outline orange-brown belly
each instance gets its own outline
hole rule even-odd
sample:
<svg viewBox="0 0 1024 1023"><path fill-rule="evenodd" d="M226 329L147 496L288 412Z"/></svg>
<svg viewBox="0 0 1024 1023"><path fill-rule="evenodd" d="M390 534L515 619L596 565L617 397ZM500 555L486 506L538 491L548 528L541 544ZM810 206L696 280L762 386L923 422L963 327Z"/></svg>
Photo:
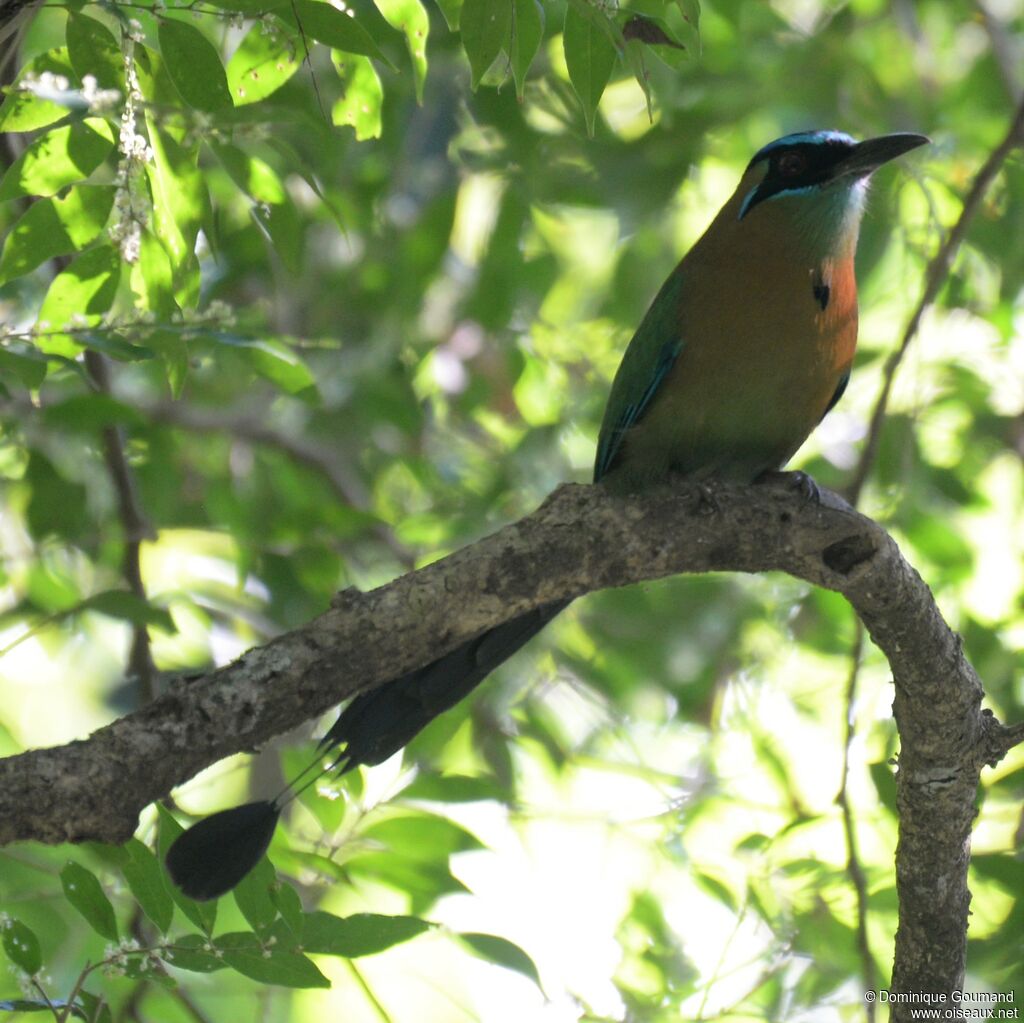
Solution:
<svg viewBox="0 0 1024 1023"><path fill-rule="evenodd" d="M680 309L682 351L644 418L624 439L623 464L634 467L630 474L651 477L668 470L746 480L785 464L820 421L853 359L857 329L856 292L851 259L841 266L793 267L788 279L751 279L731 294L703 295L698 303L684 294ZM692 287L700 287L700 275L693 275Z"/></svg>

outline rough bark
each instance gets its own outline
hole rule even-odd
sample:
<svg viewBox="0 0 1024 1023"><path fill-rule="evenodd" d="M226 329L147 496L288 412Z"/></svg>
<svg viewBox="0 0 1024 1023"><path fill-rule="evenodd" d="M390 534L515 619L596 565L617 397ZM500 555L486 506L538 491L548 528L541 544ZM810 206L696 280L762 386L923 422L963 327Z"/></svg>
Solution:
<svg viewBox="0 0 1024 1023"><path fill-rule="evenodd" d="M741 487L717 484L666 488L635 499L616 498L598 487L562 486L533 514L454 554L368 593L346 590L322 616L205 675L178 678L152 703L81 740L0 760L0 843L29 839L45 842L124 841L134 832L140 809L227 754L255 747L339 702L444 653L475 633L539 605L601 589L684 572L779 570L844 594L891 665L901 743L898 778L900 816L897 879L901 908L893 989L951 997L963 981L969 896L966 871L979 772L1024 737L1024 729L1007 729L981 708L982 686L927 587L883 529L827 492L819 504L784 485Z"/></svg>

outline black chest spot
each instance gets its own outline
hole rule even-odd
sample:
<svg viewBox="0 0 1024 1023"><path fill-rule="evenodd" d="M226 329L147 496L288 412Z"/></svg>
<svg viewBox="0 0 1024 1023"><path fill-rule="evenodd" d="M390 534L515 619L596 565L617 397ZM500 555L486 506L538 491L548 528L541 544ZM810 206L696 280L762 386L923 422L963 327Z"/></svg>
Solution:
<svg viewBox="0 0 1024 1023"><path fill-rule="evenodd" d="M827 282L819 280L815 280L812 286L813 296L823 312L827 308L830 297L830 288Z"/></svg>

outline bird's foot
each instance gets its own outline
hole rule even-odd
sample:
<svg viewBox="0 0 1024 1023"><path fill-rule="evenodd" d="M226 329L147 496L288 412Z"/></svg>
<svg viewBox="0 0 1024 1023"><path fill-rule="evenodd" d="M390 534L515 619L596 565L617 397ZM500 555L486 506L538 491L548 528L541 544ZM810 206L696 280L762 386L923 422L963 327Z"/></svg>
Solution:
<svg viewBox="0 0 1024 1023"><path fill-rule="evenodd" d="M811 476L801 471L784 471L770 470L764 472L754 480L756 484L768 484L783 485L798 491L804 503L822 504L821 490Z"/></svg>

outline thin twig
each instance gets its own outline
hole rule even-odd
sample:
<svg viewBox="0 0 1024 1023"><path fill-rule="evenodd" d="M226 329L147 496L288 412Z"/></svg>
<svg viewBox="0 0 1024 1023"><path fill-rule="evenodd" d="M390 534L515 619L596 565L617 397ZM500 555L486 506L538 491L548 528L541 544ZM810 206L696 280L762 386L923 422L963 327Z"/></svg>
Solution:
<svg viewBox="0 0 1024 1023"><path fill-rule="evenodd" d="M58 1008L51 1000L49 996L37 978L33 976L30 981L32 987L36 990L53 1014L57 1023L60 1023L64 1013L58 1013Z"/></svg>
<svg viewBox="0 0 1024 1023"><path fill-rule="evenodd" d="M171 989L171 993L180 1003L197 1023L212 1023L212 1019L196 1004L189 993L180 983Z"/></svg>
<svg viewBox="0 0 1024 1023"><path fill-rule="evenodd" d="M851 663L845 699L846 717L843 749L842 780L836 800L842 811L847 857L846 870L856 894L857 910L857 946L861 961L863 986L865 991L877 991L877 978L867 932L868 908L868 893L866 879L857 846L854 817L848 787L851 749L856 729L855 705L864 638L864 625L857 618L855 635L851 652ZM874 1002L865 1001L866 1023L874 1023L876 1016Z"/></svg>
<svg viewBox="0 0 1024 1023"><path fill-rule="evenodd" d="M111 424L102 430L104 457L117 497L119 515L124 535L124 551L122 561L122 572L130 591L142 601L147 601L147 596L141 572L141 543L154 534L144 516L138 497L134 475L126 457L123 433L120 427ZM142 703L149 703L155 696L156 671L152 659L148 626L141 622L134 625L126 670L127 677L136 681ZM86 350L85 365L95 387L101 393L109 395L111 391L109 369L105 357L96 351Z"/></svg>
<svg viewBox="0 0 1024 1023"><path fill-rule="evenodd" d="M229 20L238 17L241 12L202 4L197 0L186 4L174 5L162 5L157 3L131 2L127 0L88 0L91 5L108 8L141 10L159 17L167 11L180 12L187 12ZM245 20L258 21L272 14L271 9L248 11L244 13ZM67 10L67 4L58 2L37 4L38 9L49 8Z"/></svg>
<svg viewBox="0 0 1024 1023"><path fill-rule="evenodd" d="M372 1006L376 1011L384 1023L393 1023L392 1017L381 1003L366 980L362 973L351 959L345 961L357 983Z"/></svg>
<svg viewBox="0 0 1024 1023"><path fill-rule="evenodd" d="M309 47L303 24L294 0L291 0L291 7L302 42L304 53L304 61L309 69L314 90L321 114L326 122L330 122L320 93L318 81L311 60Z"/></svg>
<svg viewBox="0 0 1024 1023"><path fill-rule="evenodd" d="M866 441L851 482L844 495L850 503L856 506L869 473L877 456L880 437L895 376L919 327L925 312L934 301L947 278L955 255L986 193L1013 149L1024 141L1024 99L1018 106L1006 135L978 172L965 198L959 217L927 268L923 293L905 329L899 346L889 357L884 368L882 388L872 413Z"/></svg>
<svg viewBox="0 0 1024 1023"><path fill-rule="evenodd" d="M97 964L93 964L87 959L77 978L65 1005L64 1010L58 1018L59 1023L65 1023L69 1020L76 1001L82 989L87 978Z"/></svg>
<svg viewBox="0 0 1024 1023"><path fill-rule="evenodd" d="M229 411L225 413L204 409L182 402L163 402L137 407L153 420L194 432L217 432L283 451L296 461L313 469L324 476L343 504L365 511L372 505L372 496L354 469L337 448L319 444L305 437L290 436L269 426L264 420ZM416 562L412 551L398 540L391 529L383 524L376 524L372 529L404 568L411 569Z"/></svg>
<svg viewBox="0 0 1024 1023"><path fill-rule="evenodd" d="M981 20L988 37L993 57L1000 73L1004 87L1011 102L1017 103L1024 92L1021 82L1019 60L1010 41L1009 27L991 11L986 0L975 0L975 4L981 16Z"/></svg>

